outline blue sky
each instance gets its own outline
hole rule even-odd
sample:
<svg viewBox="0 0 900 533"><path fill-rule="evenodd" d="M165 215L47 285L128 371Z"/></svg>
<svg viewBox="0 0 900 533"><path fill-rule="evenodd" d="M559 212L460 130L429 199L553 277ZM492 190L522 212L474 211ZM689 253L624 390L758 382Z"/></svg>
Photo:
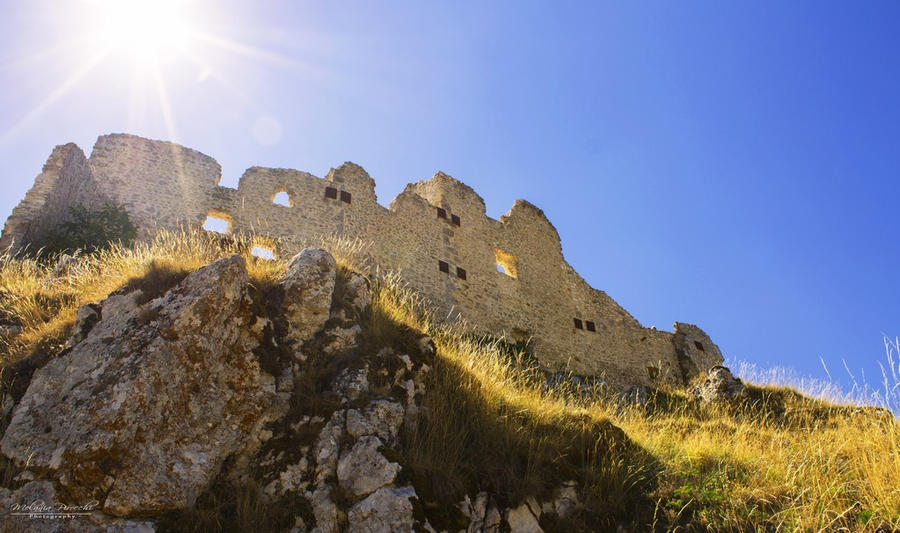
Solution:
<svg viewBox="0 0 900 533"><path fill-rule="evenodd" d="M499 217L521 196L542 207L559 231L567 260L595 287L605 290L644 324L669 330L675 319L700 324L729 356L821 376L821 357L838 377L843 363L878 383L877 361L885 360L881 334L900 335L900 31L900 4L893 2L355 2L174 2L168 17L138 16L152 27L128 29L126 37L167 35L169 21L181 19L178 41L122 44L104 28L111 2L1 1L0 32L0 156L4 166L0 215L5 217L24 194L54 145L73 141L89 152L98 134L124 132L180 142L217 158L224 168L223 184L234 185L245 168L255 165L296 168L322 175L347 159L359 163L376 179L379 199L385 206L408 183L442 170L471 185L485 198L490 216Z"/></svg>

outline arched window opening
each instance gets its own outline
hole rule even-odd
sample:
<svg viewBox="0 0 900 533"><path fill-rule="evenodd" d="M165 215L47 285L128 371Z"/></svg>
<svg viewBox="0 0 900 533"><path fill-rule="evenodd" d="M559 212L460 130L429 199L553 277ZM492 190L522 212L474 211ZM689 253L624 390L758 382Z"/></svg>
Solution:
<svg viewBox="0 0 900 533"><path fill-rule="evenodd" d="M292 201L289 196L286 190L282 189L275 193L272 199L272 203L278 205L288 207L292 207Z"/></svg>

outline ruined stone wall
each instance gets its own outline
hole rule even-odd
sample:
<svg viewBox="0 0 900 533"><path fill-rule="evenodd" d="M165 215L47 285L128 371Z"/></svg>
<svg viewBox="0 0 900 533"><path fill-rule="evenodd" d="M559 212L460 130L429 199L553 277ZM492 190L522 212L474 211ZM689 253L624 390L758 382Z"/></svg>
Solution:
<svg viewBox="0 0 900 533"><path fill-rule="evenodd" d="M174 227L182 223L196 225L204 220L210 194L221 178L221 167L214 159L197 151L166 142L155 142L131 135L106 135L99 138L90 157L90 166L94 179L101 191L115 202L128 210L135 225L145 234L157 227Z"/></svg>
<svg viewBox="0 0 900 533"><path fill-rule="evenodd" d="M499 221L486 216L484 200L468 186L442 173L408 186L386 209L377 203L374 180L359 166L346 162L323 178L296 170L253 167L244 172L237 189L218 186L222 170L213 158L175 144L125 135L100 136L87 166L78 163L76 146L62 151L74 154L69 164L58 146L32 190L8 222L2 238L15 234L21 242L28 241L27 226L34 223L40 198L63 197L57 193L83 182L96 183L98 197L105 195L126 208L145 235L158 228L199 227L210 214L228 221L228 230L255 234L262 244L278 242L277 254L288 255L323 236L338 235L362 240L374 267L398 271L404 280L434 306L437 316L466 324L473 330L533 343L535 355L551 370L568 370L583 374L603 375L616 387L663 382L678 384L722 360L720 351L698 327L679 323L674 333L645 328L604 292L592 288L564 261L558 232L538 207L519 199ZM288 194L290 206L276 205L273 200L280 191Z"/></svg>
<svg viewBox="0 0 900 533"><path fill-rule="evenodd" d="M99 207L109 199L98 187L92 176L89 163L82 150L76 144L71 143L55 147L40 173L36 178L34 184L6 221L0 241L0 250L4 250L12 246L19 247L29 244L40 247L47 232L68 218L70 204L82 204L89 208Z"/></svg>

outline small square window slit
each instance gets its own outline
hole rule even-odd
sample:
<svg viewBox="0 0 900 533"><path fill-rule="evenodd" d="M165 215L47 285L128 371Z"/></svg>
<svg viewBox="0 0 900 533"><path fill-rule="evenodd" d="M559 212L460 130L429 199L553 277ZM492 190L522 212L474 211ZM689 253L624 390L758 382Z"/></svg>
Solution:
<svg viewBox="0 0 900 533"><path fill-rule="evenodd" d="M449 264L446 262L442 261L438 261L440 271L445 273L449 273Z"/></svg>
<svg viewBox="0 0 900 533"><path fill-rule="evenodd" d="M574 318L574 327L577 329L581 329L583 330L584 328L582 320L577 318Z"/></svg>
<svg viewBox="0 0 900 533"><path fill-rule="evenodd" d="M325 192L325 198L333 199L337 199L337 189L333 187L326 187Z"/></svg>
<svg viewBox="0 0 900 533"><path fill-rule="evenodd" d="M457 267L457 275L459 279L466 280L467 278L467 274L466 270L460 267Z"/></svg>
<svg viewBox="0 0 900 533"><path fill-rule="evenodd" d="M341 191L340 194L340 200L345 203L350 204L351 202L351 193L350 193L346 191Z"/></svg>

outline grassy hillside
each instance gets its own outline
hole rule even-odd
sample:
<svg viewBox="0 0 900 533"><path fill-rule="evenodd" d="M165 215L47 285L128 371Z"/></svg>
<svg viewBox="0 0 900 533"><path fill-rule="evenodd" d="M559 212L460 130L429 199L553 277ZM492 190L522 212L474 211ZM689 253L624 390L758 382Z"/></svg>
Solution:
<svg viewBox="0 0 900 533"><path fill-rule="evenodd" d="M415 428L407 428L398 460L410 469L417 492L432 505L424 510L434 525L452 529L459 519L453 504L483 489L512 505L530 495L544 495L565 481L575 480L585 510L566 523L542 523L547 531L609 530L621 525L636 531L817 531L821 530L884 531L900 529L900 429L895 418L884 410L828 404L786 388L750 385L747 397L729 406L703 406L682 390L661 390L652 394L646 406L623 406L611 392L584 397L575 391L546 389L541 374L527 355L498 340L476 339L436 323L417 297L396 276L386 275L374 281L373 305L363 324L369 346L401 346L423 332L433 337L437 348L428 377L425 416ZM225 240L197 233L164 233L150 243L98 252L65 264L6 257L0 258L0 325L22 328L15 336L5 327L0 335L3 394L20 397L34 368L62 351L79 305L94 302L126 286L142 288L148 297L165 290L187 273L215 259L237 252L247 256L252 282L261 292L272 286L284 271L284 262L254 259L249 254L251 241L238 238ZM232 513L235 523L256 524L253 513L264 513L249 492L221 496L212 513ZM334 240L312 244L331 249L343 270L353 269L360 256L358 243Z"/></svg>

